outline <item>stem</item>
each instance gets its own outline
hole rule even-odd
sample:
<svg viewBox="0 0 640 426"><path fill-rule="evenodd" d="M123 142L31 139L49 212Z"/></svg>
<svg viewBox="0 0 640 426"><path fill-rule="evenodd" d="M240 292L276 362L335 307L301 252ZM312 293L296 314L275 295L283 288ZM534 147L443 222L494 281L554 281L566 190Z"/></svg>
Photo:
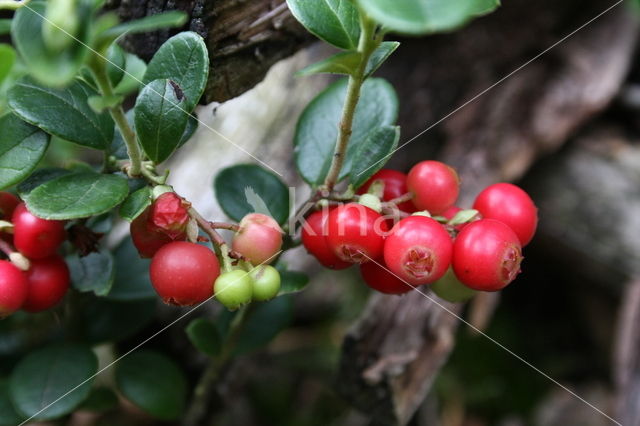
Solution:
<svg viewBox="0 0 640 426"><path fill-rule="evenodd" d="M331 166L324 183L327 190L331 191L337 182L341 171L345 156L347 147L352 133L352 127L356 108L359 98L362 85L365 79L365 72L370 56L380 43L379 39L374 37L376 24L362 13L361 22L361 31L357 51L361 54L360 61L356 69L349 77L346 96L339 128L338 137Z"/></svg>
<svg viewBox="0 0 640 426"><path fill-rule="evenodd" d="M236 232L240 229L239 225L230 223L222 222L210 222L211 227L215 229L223 229L232 231Z"/></svg>
<svg viewBox="0 0 640 426"><path fill-rule="evenodd" d="M413 193L409 192L402 195L387 202L383 203L384 206L397 205L407 201L409 201L413 199Z"/></svg>
<svg viewBox="0 0 640 426"><path fill-rule="evenodd" d="M127 152L131 162L128 172L130 177L139 176L142 172L142 153L138 144L135 133L127 121L122 105L118 105L107 109L116 124L122 135L127 148ZM103 96L108 97L114 95L110 80L106 72L106 64L104 59L95 56L90 62L90 66L99 89Z"/></svg>
<svg viewBox="0 0 640 426"><path fill-rule="evenodd" d="M225 264L225 271L231 270L231 266L229 256L238 259L243 259L242 255L234 251L229 249L227 243L223 238L214 228L213 224L221 224L219 223L213 223L208 221L198 212L192 207L189 211L189 215L194 219L195 219L199 226L209 237L214 244L220 248L221 256ZM231 223L227 225L233 226Z"/></svg>

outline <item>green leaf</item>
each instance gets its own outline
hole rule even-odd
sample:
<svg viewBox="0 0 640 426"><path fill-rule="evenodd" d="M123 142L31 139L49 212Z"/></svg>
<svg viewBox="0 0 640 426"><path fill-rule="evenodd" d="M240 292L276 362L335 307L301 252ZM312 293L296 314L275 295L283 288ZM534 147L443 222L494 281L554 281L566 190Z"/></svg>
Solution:
<svg viewBox="0 0 640 426"><path fill-rule="evenodd" d="M197 129L199 124L199 120L195 114L196 113L189 114L187 125L179 143L179 147L181 147L188 142L193 135Z"/></svg>
<svg viewBox="0 0 640 426"><path fill-rule="evenodd" d="M116 248L113 253L115 262L115 277L113 286L108 296L109 299L124 301L152 299L153 301L157 297L149 278L149 271L150 259L141 259L130 237L126 237Z"/></svg>
<svg viewBox="0 0 640 426"><path fill-rule="evenodd" d="M139 90L142 84L142 80L146 71L147 66L145 62L134 54L129 53L125 53L125 70L124 75L119 83L114 89L114 93L118 94L127 95Z"/></svg>
<svg viewBox="0 0 640 426"><path fill-rule="evenodd" d="M287 0L287 5L294 16L307 30L321 39L337 47L347 50L354 50L357 48L360 32L359 14L357 8L352 0Z"/></svg>
<svg viewBox="0 0 640 426"><path fill-rule="evenodd" d="M151 189L149 186L145 186L129 195L120 207L119 212L121 217L129 222L131 222L143 212L151 203Z"/></svg>
<svg viewBox="0 0 640 426"><path fill-rule="evenodd" d="M157 51L149 63L143 80L145 84L158 79L168 79L177 83L183 91L186 99L184 108L187 112L191 112L198 102L204 91L207 80L209 68L209 59L206 45L202 37L194 32L182 32L168 39Z"/></svg>
<svg viewBox="0 0 640 426"><path fill-rule="evenodd" d="M323 73L336 74L350 75L358 65L361 55L359 52L341 52L319 62L310 65L296 73L297 76L306 76Z"/></svg>
<svg viewBox="0 0 640 426"><path fill-rule="evenodd" d="M75 76L86 59L88 50L82 43L72 42L70 47L61 51L52 51L45 45L43 35L43 18L46 14L46 1L30 1L28 7L22 7L17 10L13 19L11 31L13 44L19 52L27 70L35 79L48 86L62 86L69 83ZM86 44L88 35L88 26L90 22L90 11L83 2L79 2L78 10L80 14L81 29L79 27L78 38Z"/></svg>
<svg viewBox="0 0 640 426"><path fill-rule="evenodd" d="M126 22L111 28L100 35L100 40L106 40L115 39L124 34L143 33L159 29L179 27L183 26L187 21L188 17L186 13L181 11L171 11L145 17L141 19Z"/></svg>
<svg viewBox="0 0 640 426"><path fill-rule="evenodd" d="M96 91L87 84L79 80L75 80L67 87L63 89L55 89L41 86L27 78L22 78L8 93L9 105L20 118L40 128L46 132L57 136L65 140L96 149L106 149L113 139L114 123L108 113L97 114L88 104L88 97L97 95Z"/></svg>
<svg viewBox="0 0 640 426"><path fill-rule="evenodd" d="M134 404L152 416L162 420L174 420L179 418L185 410L187 391L187 381L183 373L174 361L159 353L145 350L140 350L131 354L120 361L116 366L115 376L117 385L121 393Z"/></svg>
<svg viewBox="0 0 640 426"><path fill-rule="evenodd" d="M458 211L452 219L447 223L453 226L463 224L469 222L473 219L478 216L479 213L478 210L471 209L463 210Z"/></svg>
<svg viewBox="0 0 640 426"><path fill-rule="evenodd" d="M350 173L350 182L356 189L363 185L369 178L384 166L397 146L400 135L400 130L399 126L386 126L377 129L371 132L366 139L359 144L353 156L352 167Z"/></svg>
<svg viewBox="0 0 640 426"><path fill-rule="evenodd" d="M0 19L0 35L5 35L9 33L11 28L11 19Z"/></svg>
<svg viewBox="0 0 640 426"><path fill-rule="evenodd" d="M25 419L24 417L17 413L10 399L9 390L9 382L2 380L4 381L0 381L0 426L14 426L23 422Z"/></svg>
<svg viewBox="0 0 640 426"><path fill-rule="evenodd" d="M139 140L145 152L151 160L157 163L164 161L176 150L181 140L186 127L189 116L185 109L185 98L181 89L177 84L170 80L155 80L144 87L138 97L134 109L134 120Z"/></svg>
<svg viewBox="0 0 640 426"><path fill-rule="evenodd" d="M138 333L152 322L156 313L156 299L132 301L116 301L103 298L86 296L79 310L79 332L83 340L91 344L118 341L131 337Z"/></svg>
<svg viewBox="0 0 640 426"><path fill-rule="evenodd" d="M212 322L203 318L199 318L190 322L190 323L185 330L188 337L192 344L200 351L208 355L213 357L218 355L222 348L222 338L218 329Z"/></svg>
<svg viewBox="0 0 640 426"><path fill-rule="evenodd" d="M7 77L8 77L14 64L16 60L16 54L14 50L10 45L4 44L0 44L0 86Z"/></svg>
<svg viewBox="0 0 640 426"><path fill-rule="evenodd" d="M309 281L309 277L305 274L301 272L295 271L287 270L285 266L279 263L276 267L280 273L281 279L281 286L280 290L278 294L279 296L287 294L294 293L301 291L308 285Z"/></svg>
<svg viewBox="0 0 640 426"><path fill-rule="evenodd" d="M49 181L65 175L71 174L72 173L68 170L60 168L50 167L37 170L17 186L17 192L21 199L25 199L33 189Z"/></svg>
<svg viewBox="0 0 640 426"><path fill-rule="evenodd" d="M400 43L395 41L389 41L385 42L382 42L378 47L371 55L367 64L365 71L365 78L366 78L373 74L388 58L395 50L399 47Z"/></svg>
<svg viewBox="0 0 640 426"><path fill-rule="evenodd" d="M81 292L92 292L99 296L104 296L108 294L111 289L114 279L114 262L110 253L106 251L94 252L82 257L77 254L73 254L65 257L70 270L72 287Z"/></svg>
<svg viewBox="0 0 640 426"><path fill-rule="evenodd" d="M239 221L248 213L257 212L270 215L279 223L283 224L289 216L289 195L287 187L276 175L256 165L249 164L231 166L220 171L214 181L214 189L218 202L226 214L234 220ZM264 209L264 206L268 206L268 211L258 211Z"/></svg>
<svg viewBox="0 0 640 426"><path fill-rule="evenodd" d="M98 365L97 358L88 346L76 344L66 344L46 347L32 352L21 360L12 372L10 380L10 395L15 406L23 415L32 416L41 420L57 418L73 411L89 395L92 377L96 373ZM77 386L88 380L85 384L72 391Z"/></svg>
<svg viewBox="0 0 640 426"><path fill-rule="evenodd" d="M107 74L113 87L117 86L124 76L126 61L125 51L116 43L114 42L109 47L106 54L107 64L106 62Z"/></svg>
<svg viewBox="0 0 640 426"><path fill-rule="evenodd" d="M359 4L367 14L387 29L399 33L416 35L448 31L458 28L473 18L490 12L500 5L500 0L371 0L358 0Z"/></svg>
<svg viewBox="0 0 640 426"><path fill-rule="evenodd" d="M273 339L276 335L290 324L292 317L293 304L290 296L283 296L259 305L250 315L245 324L238 338L237 344L234 350L235 355L244 354L255 350L265 345Z"/></svg>
<svg viewBox="0 0 640 426"><path fill-rule="evenodd" d="M322 185L330 167L338 135L338 126L341 118L344 100L346 94L347 80L343 79L331 85L317 96L304 110L298 121L294 138L295 150L295 159L298 170L305 181L314 186ZM365 81L361 90L360 100L357 106L352 129L352 133L342 171L340 175L341 179L349 174L353 155L359 145L368 138L370 133L378 128L394 124L397 118L398 106L398 101L393 87L383 79L371 78Z"/></svg>
<svg viewBox="0 0 640 426"><path fill-rule="evenodd" d="M42 218L47 219L63 220L81 218L97 215L107 212L122 202L128 194L127 180L119 176L85 172L67 175L54 179L43 184L31 191L26 199L27 206L32 213Z"/></svg>
<svg viewBox="0 0 640 426"><path fill-rule="evenodd" d="M118 405L118 398L114 391L109 388L103 386L92 388L90 395L79 407L79 410L85 411L89 411L97 413L101 413L115 409Z"/></svg>
<svg viewBox="0 0 640 426"><path fill-rule="evenodd" d="M94 95L96 96L90 96L87 100L88 105L90 106L93 111L99 114L105 110L121 104L125 98L121 95L117 95L107 96Z"/></svg>
<svg viewBox="0 0 640 426"><path fill-rule="evenodd" d="M0 118L0 188L6 188L19 182L30 175L44 155L47 149L49 141L49 136L35 127L28 124L21 120L13 114L8 114Z"/></svg>

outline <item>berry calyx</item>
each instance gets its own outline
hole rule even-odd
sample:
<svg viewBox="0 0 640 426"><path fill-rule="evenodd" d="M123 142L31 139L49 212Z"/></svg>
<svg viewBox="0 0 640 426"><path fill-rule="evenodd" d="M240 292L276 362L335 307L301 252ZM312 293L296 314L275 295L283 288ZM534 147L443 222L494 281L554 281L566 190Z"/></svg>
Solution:
<svg viewBox="0 0 640 426"><path fill-rule="evenodd" d="M537 209L533 201L527 193L517 186L509 183L497 183L486 188L478 195L474 203L473 208L479 211L484 218L494 219L504 223L514 231L523 247L529 243L535 234L538 220Z"/></svg>
<svg viewBox="0 0 640 426"><path fill-rule="evenodd" d="M180 306L188 306L203 302L213 295L213 284L220 274L220 266L217 258L213 252L205 246L188 242L175 241L162 246L153 257L150 267L150 277L154 288L165 303Z"/></svg>
<svg viewBox="0 0 640 426"><path fill-rule="evenodd" d="M252 300L253 290L253 286L252 279L249 273L243 270L233 270L221 274L216 280L213 288L216 299L229 310L234 310L248 303Z"/></svg>
<svg viewBox="0 0 640 426"><path fill-rule="evenodd" d="M458 197L459 191L459 179L458 175L454 169L441 162L428 160L420 162L413 166L408 175L407 180L407 184L408 190L414 194L413 203L418 210L427 210L433 215L439 215L455 203Z"/></svg>
<svg viewBox="0 0 640 426"><path fill-rule="evenodd" d="M4 260L0 260L0 318L4 318L13 313L21 308L28 295L28 287L26 275L10 262Z"/></svg>
<svg viewBox="0 0 640 426"><path fill-rule="evenodd" d="M240 223L238 232L234 235L232 243L232 249L239 253L253 264L256 265L270 262L275 259L275 255L280 251L282 244L282 236L283 232L278 223L272 218L266 215L259 213L253 213L245 215Z"/></svg>
<svg viewBox="0 0 640 426"><path fill-rule="evenodd" d="M28 211L24 203L20 203L15 209L12 217L12 221L14 226L14 244L17 249L26 256L32 259L42 259L53 255L65 239L65 235L64 222L55 220L48 220L37 217Z"/></svg>
<svg viewBox="0 0 640 426"><path fill-rule="evenodd" d="M384 246L384 239L388 231L388 227L383 216L371 209L358 203L349 203L338 207L331 211L327 219L328 234L326 240L329 247L336 256L345 262L354 263L362 263L381 256Z"/></svg>
<svg viewBox="0 0 640 426"><path fill-rule="evenodd" d="M382 201L389 201L399 197L409 192L407 186L407 175L399 171L391 169L382 169L377 172L358 189L357 194L364 194L368 192L372 184L376 181L382 181L384 184L384 189L382 199ZM415 207L411 201L406 201L397 205L398 209L405 212L410 213L415 212Z"/></svg>
<svg viewBox="0 0 640 426"><path fill-rule="evenodd" d="M248 272L252 280L252 299L258 301L266 301L275 298L280 290L281 282L280 274L277 269L269 265L261 265Z"/></svg>
<svg viewBox="0 0 640 426"><path fill-rule="evenodd" d="M403 219L394 226L386 240L384 248L384 255L385 263L392 272L402 279L413 285L419 285L431 283L442 277L450 265L452 252L452 242L450 236L441 224L431 218L423 216L411 216Z"/></svg>
<svg viewBox="0 0 640 426"><path fill-rule="evenodd" d="M70 277L70 273L67 265L64 259L58 255L54 255L47 258L41 259L32 259L30 268L26 273L28 288L28 295L22 307L23 310L32 313L44 311L58 304L63 298L69 289Z"/></svg>
<svg viewBox="0 0 640 426"><path fill-rule="evenodd" d="M302 224L301 235L302 242L307 251L312 255L324 266L328 268L338 270L350 267L352 264L344 261L334 254L327 243L326 237L328 234L327 220L330 211L324 209L311 213Z"/></svg>
<svg viewBox="0 0 640 426"><path fill-rule="evenodd" d="M149 220L153 227L164 233L172 240L183 239L186 233L186 229L190 219L189 213L190 203L174 192L164 192L153 203L150 208L149 216Z"/></svg>
<svg viewBox="0 0 640 426"><path fill-rule="evenodd" d="M518 237L508 226L501 222L493 219L482 219L467 225L457 237L454 245L452 265L456 277L465 285L475 290L490 291L496 291L503 288L514 280L520 271L520 265L522 260L521 247Z"/></svg>
<svg viewBox="0 0 640 426"><path fill-rule="evenodd" d="M383 267L385 259L381 258L374 261L364 263L360 265L360 273L367 286L377 291L387 294L402 294L411 291L412 287L398 278Z"/></svg>

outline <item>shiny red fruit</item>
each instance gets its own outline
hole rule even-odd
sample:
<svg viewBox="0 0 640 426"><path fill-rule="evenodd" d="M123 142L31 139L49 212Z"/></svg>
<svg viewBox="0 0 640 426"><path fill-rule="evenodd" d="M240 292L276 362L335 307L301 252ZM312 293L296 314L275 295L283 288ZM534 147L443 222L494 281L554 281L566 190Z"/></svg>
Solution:
<svg viewBox="0 0 640 426"><path fill-rule="evenodd" d="M274 260L282 245L282 236L283 232L278 223L272 218L266 215L259 213L252 213L246 215L239 224L240 230L233 236L232 246L233 250L241 254L254 265L269 263Z"/></svg>
<svg viewBox="0 0 640 426"><path fill-rule="evenodd" d="M218 260L214 253L207 247L193 243L176 241L164 245L153 257L150 267L150 276L153 287L165 303L180 306L188 306L203 302L213 295L213 286L215 281L220 274L220 268Z"/></svg>
<svg viewBox="0 0 640 426"><path fill-rule="evenodd" d="M517 186L509 183L498 183L485 188L477 197L474 203L473 208L479 211L483 217L497 220L506 224L514 231L523 247L529 243L535 234L538 222L537 209L533 201L526 192Z"/></svg>
<svg viewBox="0 0 640 426"><path fill-rule="evenodd" d="M14 194L4 191L0 191L0 218L3 220L10 221L12 217L14 211L18 204L20 204L20 200Z"/></svg>
<svg viewBox="0 0 640 426"><path fill-rule="evenodd" d="M409 192L407 186L407 175L399 171L391 169L382 169L374 174L357 192L357 194L362 194L367 193L372 183L377 180L382 180L384 183L384 191L382 201L389 201L399 197ZM400 210L409 213L415 212L415 207L411 201L407 201L396 205Z"/></svg>
<svg viewBox="0 0 640 426"><path fill-rule="evenodd" d="M412 286L404 282L387 270L384 264L384 259L380 258L360 265L360 270L362 278L369 287L380 292L388 294L400 294L408 292L412 290Z"/></svg>
<svg viewBox="0 0 640 426"><path fill-rule="evenodd" d="M146 258L152 258L158 250L165 245L173 241L171 237L150 223L150 206L130 223L130 232L132 240L141 257ZM177 237L181 240L186 239L186 235L182 235Z"/></svg>
<svg viewBox="0 0 640 426"><path fill-rule="evenodd" d="M24 203L20 203L15 209L12 217L12 221L14 226L14 244L17 250L26 256L31 259L39 259L51 256L55 253L64 240L66 235L64 227L64 222L55 220L47 220L37 217L29 212Z"/></svg>
<svg viewBox="0 0 640 426"><path fill-rule="evenodd" d="M326 219L329 217L329 210L318 210L308 216L302 225L301 236L302 242L307 251L312 255L324 266L328 268L338 270L347 268L353 264L343 261L337 257L329 247L327 243L326 238L328 231Z"/></svg>
<svg viewBox="0 0 640 426"><path fill-rule="evenodd" d="M26 275L10 262L4 260L0 260L0 318L6 317L21 308L27 297L28 292L28 288Z"/></svg>
<svg viewBox="0 0 640 426"><path fill-rule="evenodd" d="M457 237L454 246L452 266L456 277L465 285L475 290L492 291L500 290L513 281L520 271L520 265L523 258L521 252L521 246L517 236L506 224L493 219L481 219L466 226Z"/></svg>
<svg viewBox="0 0 640 426"><path fill-rule="evenodd" d="M23 310L34 313L46 310L54 306L60 302L68 290L70 281L70 273L67 264L61 256L54 255L47 258L31 260L31 267L26 273L28 285L28 295L22 307Z"/></svg>
<svg viewBox="0 0 640 426"><path fill-rule="evenodd" d="M454 169L441 162L435 161L423 161L413 166L408 175L407 180L407 186L410 192L414 193L413 203L418 210L427 210L433 215L439 215L454 204L458 198L459 190L459 177Z"/></svg>
<svg viewBox="0 0 640 426"><path fill-rule="evenodd" d="M433 219L425 216L411 216L403 219L395 225L385 243L384 252L385 263L390 270L400 278L414 285L419 285L431 283L442 277L450 265L452 253L452 242L448 233L442 225Z"/></svg>
<svg viewBox="0 0 640 426"><path fill-rule="evenodd" d="M331 211L327 219L328 233L326 240L329 247L336 256L345 262L354 263L362 263L381 257L383 250L385 237L388 232L388 227L384 218L374 210L357 203L349 203L338 207Z"/></svg>
<svg viewBox="0 0 640 426"><path fill-rule="evenodd" d="M167 192L160 195L153 203L150 208L149 216L149 220L152 227L157 228L153 231L160 231L164 233L173 240L183 239L183 237L186 233L186 229L190 219L189 212L191 204L174 192Z"/></svg>

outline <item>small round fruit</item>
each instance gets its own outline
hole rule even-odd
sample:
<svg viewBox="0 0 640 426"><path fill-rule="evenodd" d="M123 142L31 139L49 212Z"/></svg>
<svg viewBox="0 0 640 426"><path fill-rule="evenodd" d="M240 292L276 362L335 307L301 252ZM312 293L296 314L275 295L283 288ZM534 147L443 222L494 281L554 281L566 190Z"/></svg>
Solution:
<svg viewBox="0 0 640 426"><path fill-rule="evenodd" d="M281 284L281 278L277 269L269 265L262 265L252 269L249 273L252 280L252 299L258 301L265 301L275 298L279 291Z"/></svg>
<svg viewBox="0 0 640 426"><path fill-rule="evenodd" d="M130 232L132 240L141 257L146 258L150 258L154 256L161 247L173 241L173 239L150 222L150 206L130 223ZM184 237L177 240L183 240Z"/></svg>
<svg viewBox="0 0 640 426"><path fill-rule="evenodd" d="M3 220L10 221L12 217L14 211L18 204L20 204L20 200L13 194L5 191L0 191L0 218Z"/></svg>
<svg viewBox="0 0 640 426"><path fill-rule="evenodd" d="M459 179L458 175L454 169L441 162L435 161L423 161L413 166L408 175L407 180L407 186L410 192L414 194L412 201L418 210L427 210L433 215L439 215L455 203L458 197L459 191Z"/></svg>
<svg viewBox="0 0 640 426"><path fill-rule="evenodd" d="M411 216L403 219L395 225L385 242L384 251L384 257L387 267L401 279L406 281L413 285L419 285L431 283L441 278L450 266L452 251L452 243L451 238L443 226L433 219L425 216Z"/></svg>
<svg viewBox="0 0 640 426"><path fill-rule="evenodd" d="M44 311L58 304L63 298L69 289L70 277L69 269L64 259L58 255L54 255L47 258L31 260L31 264L30 268L26 273L28 285L28 295L22 307L23 310L32 313Z"/></svg>
<svg viewBox="0 0 640 426"><path fill-rule="evenodd" d="M258 213L253 213L245 215L239 224L239 231L233 236L232 246L233 250L241 254L254 265L268 263L274 260L276 254L280 251L282 244L282 230L276 221L272 218L266 215Z"/></svg>
<svg viewBox="0 0 640 426"><path fill-rule="evenodd" d="M249 273L243 270L233 270L222 274L216 280L214 286L214 293L217 300L229 310L234 310L248 303L252 300L253 285L251 277Z"/></svg>
<svg viewBox="0 0 640 426"><path fill-rule="evenodd" d="M503 288L514 280L520 271L520 265L523 258L521 252L521 246L517 236L508 226L501 222L491 219L481 219L466 226L457 237L454 245L452 266L456 277L465 285L475 290L490 291L496 291Z"/></svg>
<svg viewBox="0 0 640 426"><path fill-rule="evenodd" d="M412 286L402 281L384 267L384 259L380 258L374 261L364 263L360 265L360 273L367 286L377 291L388 294L402 294L413 290Z"/></svg>
<svg viewBox="0 0 640 426"><path fill-rule="evenodd" d="M517 186L509 183L497 183L486 188L478 195L474 203L473 208L479 211L484 218L494 219L504 223L514 231L523 247L529 243L535 234L538 220L537 209L533 201L527 193Z"/></svg>
<svg viewBox="0 0 640 426"><path fill-rule="evenodd" d="M305 221L302 225L301 236L302 242L307 251L312 255L325 267L336 270L344 269L349 267L353 264L344 261L337 257L329 247L327 243L326 237L328 233L327 223L326 221L329 215L329 211L325 210L318 210L307 217Z"/></svg>
<svg viewBox="0 0 640 426"><path fill-rule="evenodd" d="M20 203L15 209L12 217L12 221L14 226L14 246L24 255L32 259L39 259L48 257L54 254L65 239L65 235L64 222L55 220L47 220L37 217L28 211L24 203Z"/></svg>
<svg viewBox="0 0 640 426"><path fill-rule="evenodd" d="M451 268L450 267L442 278L430 285L432 292L442 299L452 303L461 303L470 300L477 292L461 283L456 277Z"/></svg>
<svg viewBox="0 0 640 426"><path fill-rule="evenodd" d="M153 287L165 303L180 306L187 306L200 303L210 298L213 294L213 284L220 274L220 267L217 257L209 248L195 243L176 241L164 245L153 257L150 267L150 276Z"/></svg>
<svg viewBox="0 0 640 426"><path fill-rule="evenodd" d="M28 295L28 287L26 275L19 269L9 261L0 260L0 318L6 317L21 308Z"/></svg>
<svg viewBox="0 0 640 426"><path fill-rule="evenodd" d="M382 255L385 236L388 232L388 227L384 218L376 211L357 203L349 203L338 207L331 211L327 219L328 234L326 240L329 247L337 257L346 262L353 263L361 263L378 258Z"/></svg>
<svg viewBox="0 0 640 426"><path fill-rule="evenodd" d="M367 193L372 183L377 180L380 180L384 182L384 190L382 198L382 201L389 201L399 197L409 192L407 186L407 175L399 171L391 169L382 169L377 172L368 180L365 183L357 192L357 194L363 194ZM415 207L411 201L406 201L397 205L400 210L408 213L412 213L415 211Z"/></svg>

